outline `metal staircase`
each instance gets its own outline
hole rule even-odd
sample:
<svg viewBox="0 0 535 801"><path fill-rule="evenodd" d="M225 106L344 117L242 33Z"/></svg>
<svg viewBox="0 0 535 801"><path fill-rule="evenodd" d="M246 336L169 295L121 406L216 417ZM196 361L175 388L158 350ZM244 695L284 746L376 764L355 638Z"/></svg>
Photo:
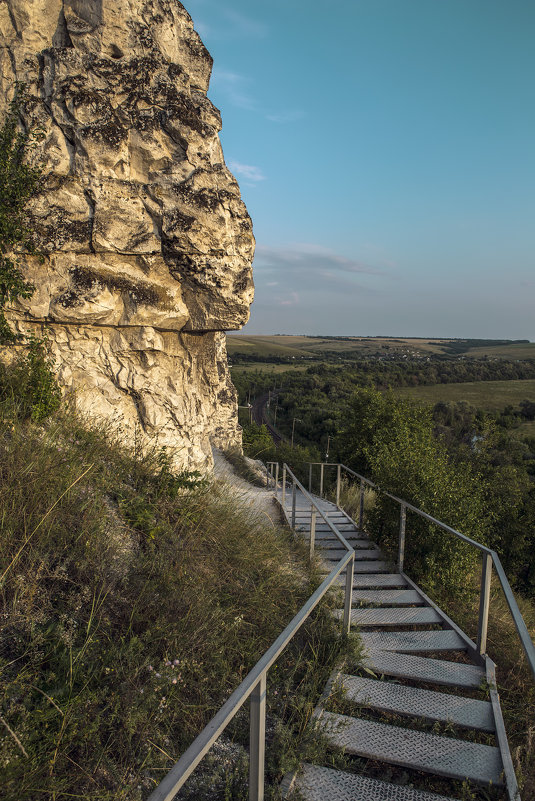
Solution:
<svg viewBox="0 0 535 801"><path fill-rule="evenodd" d="M330 693L328 688L314 715L333 749L340 749L347 754L495 790L489 798L520 799L495 684L494 664L477 647L418 586L386 560L376 544L370 541L365 531L336 505L309 493L295 483L288 492L285 481L278 495L288 522L310 540L328 572L345 551L337 535L339 531L355 551L351 625L359 627L367 655L362 667L374 675L340 675ZM287 778L284 790L297 789L305 801L441 801L453 798L340 770L305 764L300 774ZM344 704L355 711L347 715L328 711L331 700L340 696L341 689ZM448 724L448 735L429 732L429 724ZM318 524L316 507L322 510L325 518ZM492 744L477 742L483 732ZM335 613L341 618L343 609Z"/></svg>
<svg viewBox="0 0 535 801"><path fill-rule="evenodd" d="M385 766L380 778L306 763L296 775L286 777L282 790L287 793L294 787L305 801L453 801L460 794L438 794L410 786L407 779L383 781L396 767L450 780L469 781L469 788L481 787L485 801L520 801L496 686L495 665L485 652L492 568L497 574L531 670L535 677L535 649L497 554L403 500L384 493L400 506L399 552L396 566L390 564L364 530L363 521L365 484L382 493L382 489L342 465L337 465L336 504L306 490L286 464L279 482L280 464L268 463L266 485L272 487L290 526L308 538L311 558L319 552L328 575L150 795L147 801L172 801L240 708L249 700L249 801L264 801L264 767L266 740L267 675L285 648L324 597L337 584L344 588L344 608L336 611L344 635L357 625L368 653L352 675L345 673L330 681L314 714L331 747ZM473 642L404 572L404 559L407 511L418 515L479 550L482 556L481 594L477 643ZM358 524L339 508L342 469L360 481L360 511ZM339 688L343 688L343 702L351 708L339 711L327 708L339 695ZM439 727L447 724L448 732L428 731L429 725ZM321 486L326 466L321 465Z"/></svg>

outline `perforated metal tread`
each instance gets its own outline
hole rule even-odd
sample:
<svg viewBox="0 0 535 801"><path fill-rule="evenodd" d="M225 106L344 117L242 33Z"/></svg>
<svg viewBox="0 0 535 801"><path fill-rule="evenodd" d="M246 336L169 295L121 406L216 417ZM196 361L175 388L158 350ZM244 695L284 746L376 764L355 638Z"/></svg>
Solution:
<svg viewBox="0 0 535 801"><path fill-rule="evenodd" d="M321 729L333 746L342 748L349 753L439 775L461 780L467 779L483 785L503 785L502 773L503 768L500 752L498 748L375 722L324 712L321 718Z"/></svg>
<svg viewBox="0 0 535 801"><path fill-rule="evenodd" d="M442 630L440 631L413 631L391 632L362 632L361 637L362 642L368 651L383 650L405 652L456 650L466 650L466 643L454 630Z"/></svg>
<svg viewBox="0 0 535 801"><path fill-rule="evenodd" d="M409 604L423 604L424 602L422 598L418 592L414 590L405 590L391 589L389 590L354 590L352 595L353 603L364 602L380 606L394 604L400 605Z"/></svg>
<svg viewBox="0 0 535 801"><path fill-rule="evenodd" d="M352 537L348 537L344 535L345 538L350 545L358 552L362 549L368 549L372 548L377 549L377 545L370 540L356 539ZM334 534L329 537L320 537L316 536L315 540L318 547L328 549L332 547L336 549L340 544L340 540L336 538Z"/></svg>
<svg viewBox="0 0 535 801"><path fill-rule="evenodd" d="M391 565L384 561L361 560L363 561L356 560L354 566L354 573L368 573L387 572L391 569ZM337 558L335 562L340 561Z"/></svg>
<svg viewBox="0 0 535 801"><path fill-rule="evenodd" d="M377 587L402 588L407 587L407 583L399 573L389 573L387 574L361 576L356 576L354 580L353 587L356 589L372 588Z"/></svg>
<svg viewBox="0 0 535 801"><path fill-rule="evenodd" d="M370 668L379 675L384 675L410 679L449 686L473 688L480 686L485 677L483 669L477 666L399 653L384 651L374 651L362 661L363 666Z"/></svg>
<svg viewBox="0 0 535 801"><path fill-rule="evenodd" d="M328 768L304 764L302 774L296 779L295 786L306 801L455 801L446 797L404 786L392 784L362 776Z"/></svg>
<svg viewBox="0 0 535 801"><path fill-rule="evenodd" d="M495 731L494 718L490 702L448 694L371 679L346 675L341 675L340 680L346 692L345 698L364 706L418 718L454 723L459 726L491 732Z"/></svg>
<svg viewBox="0 0 535 801"><path fill-rule="evenodd" d="M431 607L421 607L395 608L384 607L380 608L356 609L351 611L351 624L362 626L412 625L441 623L442 619L438 613Z"/></svg>
<svg viewBox="0 0 535 801"><path fill-rule="evenodd" d="M355 558L365 560L379 560L382 556L381 550L376 549L361 549L355 551ZM339 561L347 552L345 548L324 548L322 545L321 554L324 558L333 559Z"/></svg>

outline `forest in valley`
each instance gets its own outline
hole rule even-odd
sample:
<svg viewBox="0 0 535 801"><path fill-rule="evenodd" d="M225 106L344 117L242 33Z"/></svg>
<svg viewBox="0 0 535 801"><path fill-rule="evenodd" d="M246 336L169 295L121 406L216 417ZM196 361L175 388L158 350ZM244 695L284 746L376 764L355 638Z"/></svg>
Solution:
<svg viewBox="0 0 535 801"><path fill-rule="evenodd" d="M535 597L535 406L534 385L535 361L430 358L424 361L363 359L350 365L338 366L327 362L274 374L262 369L241 370L235 365L233 375L241 407L266 394L266 418L285 439L276 448L266 427L250 423L246 408L241 412L245 453L258 459L284 461L293 466L304 481L308 481L308 462L340 462L378 483L382 487L497 551L514 588L530 599ZM429 588L444 581L461 592L475 570L474 555L437 534L429 537L429 528L413 520L411 545L414 576L425 580ZM485 402L485 386L493 387L495 382L514 388L508 403L498 408L484 402L478 407L464 401L441 401L441 386L476 381ZM376 501L369 520L384 544L394 547L397 533L394 510L385 501ZM399 393L398 388L426 386L435 387L435 403L421 403Z"/></svg>

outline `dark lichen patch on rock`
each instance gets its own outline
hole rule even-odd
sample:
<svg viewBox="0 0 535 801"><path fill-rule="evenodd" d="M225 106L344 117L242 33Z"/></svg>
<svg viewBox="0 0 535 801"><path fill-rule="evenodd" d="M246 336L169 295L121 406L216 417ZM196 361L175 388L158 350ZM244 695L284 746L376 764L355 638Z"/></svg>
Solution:
<svg viewBox="0 0 535 801"><path fill-rule="evenodd" d="M91 290L97 287L105 287L111 291L127 292L133 301L140 304L156 306L168 300L165 291L131 279L121 275L103 274L85 267L74 266L70 271L74 283L82 290Z"/></svg>

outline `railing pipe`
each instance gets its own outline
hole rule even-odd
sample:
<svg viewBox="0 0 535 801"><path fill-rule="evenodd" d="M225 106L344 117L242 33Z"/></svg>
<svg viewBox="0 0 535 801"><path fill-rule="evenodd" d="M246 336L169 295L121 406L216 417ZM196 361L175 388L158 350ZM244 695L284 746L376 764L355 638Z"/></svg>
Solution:
<svg viewBox="0 0 535 801"><path fill-rule="evenodd" d="M314 509L317 515L318 512L331 530L350 554L351 558L351 562L347 569L344 606L344 614L342 623L344 636L350 632L351 618L352 595L354 575L354 567L355 553L352 547L329 519L320 507L297 479L291 470L285 465L292 478L294 485L294 492L298 487L306 499L310 500L311 506L311 510ZM312 553L312 531L315 534L316 517L314 515L314 526L312 529L312 511L311 513L311 555Z"/></svg>
<svg viewBox="0 0 535 801"><path fill-rule="evenodd" d="M267 676L267 671L264 671L251 694L250 707L250 736L249 765L249 801L263 801L264 797L265 743Z"/></svg>
<svg viewBox="0 0 535 801"><path fill-rule="evenodd" d="M324 464L322 463L320 467L320 490L319 494L320 498L323 498L324 478Z"/></svg>
<svg viewBox="0 0 535 801"><path fill-rule="evenodd" d="M341 480L341 466L339 463L337 466L336 493L336 506L339 507L340 503Z"/></svg>
<svg viewBox="0 0 535 801"><path fill-rule="evenodd" d="M251 694L258 683L262 675L266 673L278 658L280 654L319 603L348 563L354 559L354 554L348 552L339 562L271 646L256 664L238 687L150 795L147 801L172 801L177 793L217 739Z"/></svg>
<svg viewBox="0 0 535 801"><path fill-rule="evenodd" d="M276 463L275 476L275 489L276 493L278 491L279 477L279 462Z"/></svg>
<svg viewBox="0 0 535 801"><path fill-rule="evenodd" d="M291 524L292 528L295 528L296 522L296 503L297 489L296 480L294 476L293 480L292 491L292 503Z"/></svg>
<svg viewBox="0 0 535 801"><path fill-rule="evenodd" d="M291 476L297 487L303 494L306 500L315 506L317 512L330 529L332 532L345 548L354 553L354 549L352 547L329 519L326 514L316 503L313 498L294 475L286 463L283 466Z"/></svg>
<svg viewBox="0 0 535 801"><path fill-rule="evenodd" d="M351 619L352 599L354 576L354 566L355 562L354 557L348 565L346 572L345 596L344 603L343 632L345 636L349 636L351 625Z"/></svg>
<svg viewBox="0 0 535 801"><path fill-rule="evenodd" d="M363 531L364 511L364 496L365 486L363 480L361 480L360 485L359 510L359 521L358 525L359 531Z"/></svg>
<svg viewBox="0 0 535 801"><path fill-rule="evenodd" d="M498 555L495 551L463 534L455 529L404 500L382 489L375 483L342 464L341 468L360 480L361 490L361 515L363 498L362 489L365 484L400 504L445 531L482 552L483 556L490 557L506 599L511 615L532 673L535 679L535 646L525 623ZM482 596L484 594L482 586Z"/></svg>
<svg viewBox="0 0 535 801"><path fill-rule="evenodd" d="M479 611L479 616L477 640L477 646L478 652L482 655L486 653L486 647L488 624L490 597L492 566L492 557L488 554L482 554L482 561L481 584Z"/></svg>
<svg viewBox="0 0 535 801"><path fill-rule="evenodd" d="M402 503L400 509L400 518L399 537L398 560L398 567L400 574L404 568L405 540L406 532L406 505Z"/></svg>
<svg viewBox="0 0 535 801"><path fill-rule="evenodd" d="M282 476L281 499L281 504L284 510L285 507L286 495L286 473L287 471L286 464L283 464Z"/></svg>
<svg viewBox="0 0 535 801"><path fill-rule="evenodd" d="M315 543L316 521L317 513L315 507L311 504L311 513L310 536L310 560L312 561L314 557L315 547Z"/></svg>

